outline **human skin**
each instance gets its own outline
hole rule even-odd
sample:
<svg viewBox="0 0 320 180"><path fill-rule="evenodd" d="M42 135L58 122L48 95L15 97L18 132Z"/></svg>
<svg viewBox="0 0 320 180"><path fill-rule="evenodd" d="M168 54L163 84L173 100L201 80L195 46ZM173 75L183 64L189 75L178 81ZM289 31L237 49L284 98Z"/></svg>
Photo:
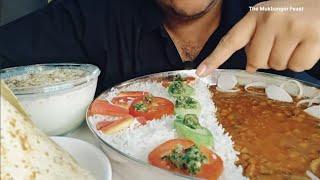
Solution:
<svg viewBox="0 0 320 180"><path fill-rule="evenodd" d="M249 11L221 40L215 49L198 67L196 73L200 76L205 76L211 73L227 60L235 52L240 49L245 47L247 58L247 65L246 70L252 73L259 69L269 69L282 70L289 69L298 72L304 71L312 68L320 58L320 0L272 0L260 3L254 6L275 7L303 7L303 11L278 12L274 11ZM214 19L220 18L219 9L215 6L220 0L156 0L159 5L163 8L167 17L164 25L175 43L183 40L197 44L200 44L196 46L203 47L207 39L216 29L216 24L220 22L212 23ZM178 51L180 46L185 46L182 44L176 43Z"/></svg>
<svg viewBox="0 0 320 180"><path fill-rule="evenodd" d="M282 70L289 69L296 72L300 72L311 69L317 63L320 58L320 0L272 0L257 4L255 7L264 6L282 7L287 6L304 8L302 12L271 12L251 11L241 20L223 37L218 45L215 49L199 66L196 71L199 76L205 76L209 74L217 68L229 58L236 51L244 47L247 55L247 65L246 70L251 73L259 69L269 69Z"/></svg>

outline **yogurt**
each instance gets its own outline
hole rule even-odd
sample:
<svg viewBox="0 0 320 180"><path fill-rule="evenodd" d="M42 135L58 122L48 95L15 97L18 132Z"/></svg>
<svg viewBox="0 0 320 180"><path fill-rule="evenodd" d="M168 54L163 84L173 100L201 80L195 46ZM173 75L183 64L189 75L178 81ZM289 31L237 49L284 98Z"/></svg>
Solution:
<svg viewBox="0 0 320 180"><path fill-rule="evenodd" d="M87 108L93 99L96 89L98 77L100 70L95 66L87 64L44 64L42 65L25 66L5 69L1 70L1 76L10 88L11 88L34 122L39 128L49 135L60 135L68 133L79 126L85 118Z"/></svg>

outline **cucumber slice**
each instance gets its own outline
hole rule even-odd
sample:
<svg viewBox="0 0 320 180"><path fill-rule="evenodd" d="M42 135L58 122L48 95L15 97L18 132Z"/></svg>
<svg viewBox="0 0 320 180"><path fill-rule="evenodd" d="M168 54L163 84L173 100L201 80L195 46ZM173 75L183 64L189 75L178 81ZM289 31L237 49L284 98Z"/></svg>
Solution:
<svg viewBox="0 0 320 180"><path fill-rule="evenodd" d="M176 115L180 115L184 117L187 114L194 114L199 115L201 111L201 106L199 102L195 99L191 97L182 96L178 96L175 103L175 113Z"/></svg>
<svg viewBox="0 0 320 180"><path fill-rule="evenodd" d="M193 129L185 125L179 121L175 119L174 124L174 128L175 128L178 135L182 137L190 140L194 142L198 145L202 145L208 147L213 147L214 143L214 139L212 134L207 128L201 127L197 129Z"/></svg>
<svg viewBox="0 0 320 180"><path fill-rule="evenodd" d="M184 85L185 91L184 96L193 96L195 91L194 88L189 85L185 84Z"/></svg>
<svg viewBox="0 0 320 180"><path fill-rule="evenodd" d="M175 108L175 114L178 115L185 116L187 114L194 114L199 115L201 111L200 108L194 109L189 109L179 108Z"/></svg>
<svg viewBox="0 0 320 180"><path fill-rule="evenodd" d="M179 81L175 81L171 83L168 88L168 92L171 96L175 97L184 96L190 96L194 95L194 88L192 87L191 86Z"/></svg>

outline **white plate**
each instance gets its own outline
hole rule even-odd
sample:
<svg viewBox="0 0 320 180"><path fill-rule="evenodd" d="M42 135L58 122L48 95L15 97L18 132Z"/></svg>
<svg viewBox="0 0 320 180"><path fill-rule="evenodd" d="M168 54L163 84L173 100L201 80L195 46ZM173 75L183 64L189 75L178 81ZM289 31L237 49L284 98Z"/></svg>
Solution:
<svg viewBox="0 0 320 180"><path fill-rule="evenodd" d="M80 166L86 169L91 172L94 177L98 180L111 180L112 178L112 173L111 166L110 162L108 158L103 152L93 145L81 140L73 138L66 137L52 136L51 139L57 143L59 145L65 150L72 155L74 159L78 162Z"/></svg>

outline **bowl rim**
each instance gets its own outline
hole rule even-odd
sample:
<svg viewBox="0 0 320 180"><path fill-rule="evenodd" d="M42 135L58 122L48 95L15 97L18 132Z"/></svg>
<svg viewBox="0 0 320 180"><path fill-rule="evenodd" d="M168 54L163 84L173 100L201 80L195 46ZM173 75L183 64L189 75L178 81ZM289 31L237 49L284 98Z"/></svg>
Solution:
<svg viewBox="0 0 320 180"><path fill-rule="evenodd" d="M135 162L145 167L150 168L154 168L167 173L190 179L193 179L197 177L195 177L189 176L169 171L153 166L146 162L129 155L119 150L107 142L101 137L99 135L94 129L88 119L88 111L92 103L88 106L86 113L86 123L90 130L99 141L115 152L123 157ZM178 73L185 74L189 75L187 74L195 73L196 69L193 69L189 70L178 70L161 72L149 74L134 78L117 84L112 87L109 88L104 91L97 96L92 102L95 100L100 98L105 94L109 92L113 89L116 88L120 88L124 86L130 85L130 84L140 80L143 80L147 78L158 77L164 77L169 75L173 75ZM267 78L271 78L271 79L284 81L285 80L294 80L298 81L304 85L305 86L312 87L318 89L319 89L318 93L320 93L320 89L320 85L309 82L304 81L297 79L276 74L269 73L263 72L257 72L254 74L250 74L245 71L246 70L234 69L215 69L216 73L237 73L235 74L241 73L250 75L255 76L262 76Z"/></svg>
<svg viewBox="0 0 320 180"><path fill-rule="evenodd" d="M75 155L73 154L69 151L65 149L65 147L67 144L71 145L75 144L79 144L82 146L87 148L86 151L90 151L95 153L93 153L97 158L101 158L101 162L103 162L105 166L104 176L107 176L107 179L104 180L112 180L112 176L113 172L112 171L112 166L109 157L104 154L101 150L94 145L88 142L81 139L76 138L72 137L64 136L49 136L49 138L57 144L64 150L67 152L74 158ZM89 169L85 169L88 170L93 176L92 171L91 173ZM79 162L77 163L80 165L81 165Z"/></svg>
<svg viewBox="0 0 320 180"><path fill-rule="evenodd" d="M33 86L25 87L19 87L11 88L15 95L25 95L44 94L66 90L83 85L98 77L101 73L100 69L96 66L91 64L69 63L47 63L43 64L36 64L23 66L19 66L2 69L0 70L1 80L4 80L17 75L12 76L8 75L8 77L4 78L1 76L4 74L9 74L15 71L25 71L18 75L22 75L27 74L33 71L35 72L39 72L43 71L47 69L63 68L78 69L86 71L87 73L85 76L77 79L64 81L63 82L55 83L48 85Z"/></svg>

